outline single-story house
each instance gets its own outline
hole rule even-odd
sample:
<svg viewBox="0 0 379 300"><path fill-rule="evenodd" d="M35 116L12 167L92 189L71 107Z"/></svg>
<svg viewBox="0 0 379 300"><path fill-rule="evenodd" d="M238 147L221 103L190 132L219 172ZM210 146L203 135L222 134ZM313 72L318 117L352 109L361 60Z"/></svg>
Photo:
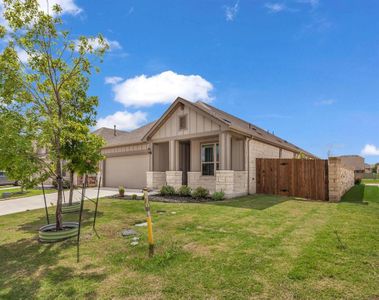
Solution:
<svg viewBox="0 0 379 300"><path fill-rule="evenodd" d="M343 155L338 157L341 159L341 162L344 166L357 172L361 172L362 174L365 170L365 167L364 158L358 155Z"/></svg>
<svg viewBox="0 0 379 300"><path fill-rule="evenodd" d="M102 185L108 187L144 188L158 189L165 184L178 188L182 185L187 185L193 188L200 186L207 188L211 192L223 190L228 197L256 193L256 158L296 158L297 156L315 158L312 154L256 126L200 101L194 103L178 97L162 116L156 121L129 132L106 128L97 129L94 133L103 136L106 141L106 146L101 150L106 158L101 165Z"/></svg>
<svg viewBox="0 0 379 300"><path fill-rule="evenodd" d="M372 173L372 169L374 167L369 164L365 163L364 166L365 173Z"/></svg>
<svg viewBox="0 0 379 300"><path fill-rule="evenodd" d="M354 170L355 178L358 179L362 179L365 172L365 165L364 158L358 155L343 155L338 157L340 158L343 166L349 169Z"/></svg>

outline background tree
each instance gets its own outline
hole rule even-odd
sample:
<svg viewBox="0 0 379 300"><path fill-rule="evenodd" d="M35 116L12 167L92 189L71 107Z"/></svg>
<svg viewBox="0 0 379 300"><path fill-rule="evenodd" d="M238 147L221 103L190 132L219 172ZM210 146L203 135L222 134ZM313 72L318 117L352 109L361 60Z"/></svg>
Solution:
<svg viewBox="0 0 379 300"><path fill-rule="evenodd" d="M34 187L48 177L50 167L37 150L34 131L26 121L26 119L19 113L12 111L7 111L6 108L0 108L0 169L4 170L9 178L15 180L21 185L21 189Z"/></svg>
<svg viewBox="0 0 379 300"><path fill-rule="evenodd" d="M73 182L74 176L74 172L82 176L86 174L93 174L98 172L99 166L100 161L104 159L104 157L101 153L101 149L105 143L102 137L87 132L82 134L81 138L78 138L78 136L73 137L65 137L65 142L62 147L63 156L64 156L66 164L65 166L70 173L70 184L69 205L72 205L74 184Z"/></svg>
<svg viewBox="0 0 379 300"><path fill-rule="evenodd" d="M37 0L3 0L4 8L4 17L8 24L7 29L0 26L0 35L8 40L8 44L1 55L0 84L7 83L6 87L0 88L0 98L9 111L19 112L27 119L26 124L33 124L37 146L46 149L47 159L52 165L52 178L56 180L58 192L56 211L56 230L62 229L62 217L61 213L62 203L62 145L64 141L64 133L66 128L72 129L71 135L81 134L84 127L89 127L95 125L97 98L88 96L89 78L94 69L93 60L101 59L108 46L102 36L92 37L81 37L75 41L71 38L69 32L63 29L60 6L55 5L46 11L41 11ZM16 50L21 50L27 54L27 63L22 62L19 58Z"/></svg>

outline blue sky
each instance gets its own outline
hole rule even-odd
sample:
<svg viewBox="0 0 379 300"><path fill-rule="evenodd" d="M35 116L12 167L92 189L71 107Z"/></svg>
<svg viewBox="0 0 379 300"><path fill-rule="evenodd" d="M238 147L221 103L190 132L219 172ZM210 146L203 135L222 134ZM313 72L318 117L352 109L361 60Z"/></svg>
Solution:
<svg viewBox="0 0 379 300"><path fill-rule="evenodd" d="M365 153L367 162L379 162L379 2L375 0L360 1L336 0L289 0L285 1L245 0L236 1L206 0L189 1L181 0L164 1L124 0L105 1L55 0L63 4L65 11L64 21L75 36L103 34L112 46L101 67L101 73L92 77L90 92L101 99L98 113L99 125L111 126L116 122L118 127L129 130L158 118L178 95L193 101L200 100L210 101L214 105L280 136L321 157L326 157L329 150L333 155Z"/></svg>

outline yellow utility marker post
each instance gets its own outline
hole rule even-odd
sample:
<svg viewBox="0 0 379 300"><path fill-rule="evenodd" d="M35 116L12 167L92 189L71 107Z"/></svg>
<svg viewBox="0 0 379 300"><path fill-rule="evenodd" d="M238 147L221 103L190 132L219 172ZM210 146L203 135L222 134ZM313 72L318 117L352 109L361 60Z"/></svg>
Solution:
<svg viewBox="0 0 379 300"><path fill-rule="evenodd" d="M144 203L145 209L147 216L148 237L149 249L149 256L153 256L154 254L154 245L153 236L152 221L150 207L148 196L148 192L146 188L143 190L144 194Z"/></svg>

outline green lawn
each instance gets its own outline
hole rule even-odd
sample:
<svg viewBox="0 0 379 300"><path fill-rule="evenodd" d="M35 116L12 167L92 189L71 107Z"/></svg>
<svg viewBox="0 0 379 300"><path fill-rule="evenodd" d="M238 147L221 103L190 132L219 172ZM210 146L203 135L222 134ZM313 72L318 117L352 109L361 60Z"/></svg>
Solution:
<svg viewBox="0 0 379 300"><path fill-rule="evenodd" d="M14 187L16 188L0 190L0 201L3 200L7 200L17 198L21 198L33 196L38 195L44 194L43 193L41 189L34 189L24 190L24 192L22 193L20 193L21 191L20 187ZM55 189L45 189L45 193L47 194L57 192ZM3 198L3 193L14 193L13 195L9 197Z"/></svg>
<svg viewBox="0 0 379 300"><path fill-rule="evenodd" d="M156 255L152 258L148 258L146 227L133 227L135 223L144 219L143 201L133 201L105 199L100 200L97 230L98 237L92 230L93 204L87 200L80 253L80 262L76 264L76 250L75 241L71 240L56 244L39 244L36 239L36 231L45 221L43 210L33 211L0 217L0 299L123 299L128 298L137 299L197 299L201 298L224 299L262 298L267 299L375 299L379 297L379 187L356 186L345 200L339 204L311 201L298 201L288 198L269 196L251 196L217 203L197 204L176 204L152 203ZM135 228L142 237L138 246L130 246L131 240L120 236L123 228ZM64 219L76 220L78 215L74 214ZM165 210L159 215L156 210Z"/></svg>
<svg viewBox="0 0 379 300"><path fill-rule="evenodd" d="M377 179L362 179L362 183L378 183L379 185L379 178Z"/></svg>
<svg viewBox="0 0 379 300"><path fill-rule="evenodd" d="M14 187L16 186L14 185L0 185L0 190L5 188Z"/></svg>

